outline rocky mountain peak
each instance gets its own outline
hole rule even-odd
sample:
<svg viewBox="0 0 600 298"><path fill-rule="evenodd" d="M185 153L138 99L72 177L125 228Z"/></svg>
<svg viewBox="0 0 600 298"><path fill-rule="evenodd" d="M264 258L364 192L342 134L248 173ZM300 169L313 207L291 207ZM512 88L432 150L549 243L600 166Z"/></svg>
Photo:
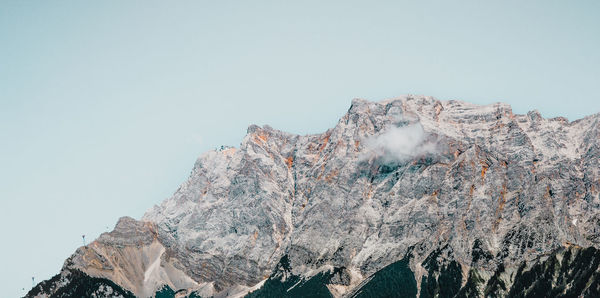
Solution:
<svg viewBox="0 0 600 298"><path fill-rule="evenodd" d="M412 95L378 102L354 99L348 111L334 127L321 134L303 135L290 134L265 126L251 125L239 148L225 147L205 153L199 157L188 180L168 199L148 211L140 221L123 217L112 232L103 234L98 240L77 251L63 269L63 273L78 270L92 277L111 281L137 296L148 296L166 287L182 295L217 296L284 296L311 290L313 295L353 296L387 290L378 288L391 276L401 276L406 295L437 296L484 295L503 296L513 291L529 291L534 286L516 282L515 275L526 276L529 264L547 264L549 254L561 259L568 249L569 266L579 266L580 248L596 249L600 242L600 184L598 115L570 122L563 118L546 119L534 111L525 115L513 114L511 107L503 102L482 106L459 101L440 101L430 97ZM592 283L578 292L590 291ZM595 251L580 252L594 255Z"/></svg>

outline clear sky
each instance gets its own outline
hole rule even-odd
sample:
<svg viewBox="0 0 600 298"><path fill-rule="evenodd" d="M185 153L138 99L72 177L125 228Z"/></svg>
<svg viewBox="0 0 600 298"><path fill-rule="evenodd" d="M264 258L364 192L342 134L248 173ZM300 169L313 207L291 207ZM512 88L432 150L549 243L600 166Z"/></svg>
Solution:
<svg viewBox="0 0 600 298"><path fill-rule="evenodd" d="M337 123L355 97L377 100L408 94L422 94L444 99L458 99L484 104L500 101L509 103L518 114L537 108L545 117L563 115L572 120L600 111L600 1L295 1L2 1L0 7L0 227L2 234L0 288L5 297L22 295L30 288L32 275L39 281L58 273L64 260L81 244L84 233L90 241L114 225L119 216L140 217L148 208L171 195L186 178L198 154L221 145L238 146L249 124L268 124L278 129L301 134L321 132Z"/></svg>

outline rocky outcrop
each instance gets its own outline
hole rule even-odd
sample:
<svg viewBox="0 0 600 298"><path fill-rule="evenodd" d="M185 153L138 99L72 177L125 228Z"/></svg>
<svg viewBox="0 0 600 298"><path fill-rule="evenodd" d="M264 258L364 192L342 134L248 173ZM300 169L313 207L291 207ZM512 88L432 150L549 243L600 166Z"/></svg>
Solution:
<svg viewBox="0 0 600 298"><path fill-rule="evenodd" d="M403 291L424 297L484 296L490 293L501 296L533 293L534 284L517 283L514 276L527 276L524 267L539 261L542 256L559 255L570 246L597 248L600 241L600 127L598 114L572 122L562 118L545 119L535 112L517 116L506 103L480 106L457 101L438 101L429 97L408 96L380 102L356 100L335 127L321 134L301 136L286 133L267 127L250 126L239 148L224 148L204 154L198 159L189 178L172 197L147 212L141 220L121 219L113 232L104 234L95 242L78 250L65 264L65 271L74 268L91 276L109 280L138 296L151 296L165 286L183 295L193 292L201 296L240 296L249 293L274 293L288 287L319 282L333 296L358 296L398 287L391 276L401 276ZM573 286L564 280L565 289Z"/></svg>

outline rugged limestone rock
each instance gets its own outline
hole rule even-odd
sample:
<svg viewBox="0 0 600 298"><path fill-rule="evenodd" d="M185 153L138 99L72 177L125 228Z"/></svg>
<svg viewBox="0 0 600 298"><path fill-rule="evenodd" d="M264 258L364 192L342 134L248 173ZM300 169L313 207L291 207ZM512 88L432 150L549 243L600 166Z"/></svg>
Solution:
<svg viewBox="0 0 600 298"><path fill-rule="evenodd" d="M590 259L590 268L581 269L585 258L596 258L595 250L600 242L600 127L598 114L572 122L562 118L544 119L536 112L516 116L506 104L479 106L457 101L438 101L429 97L408 96L380 102L356 100L335 127L321 134L301 136L286 133L267 127L250 126L239 148L226 148L206 153L198 159L189 178L170 199L148 211L140 221L126 218L119 221L114 231L81 248L66 262L62 273L76 269L91 277L109 280L137 296L150 296L166 288L175 295L222 296L285 296L311 288L335 297L348 296L364 297L391 292L423 297L536 296L541 290L568 295L597 293L597 283L581 285L581 276L569 273L578 270L596 278L599 266ZM28 296L47 296L66 286L55 281L53 287L46 287ZM533 282L541 275L549 282L545 284Z"/></svg>

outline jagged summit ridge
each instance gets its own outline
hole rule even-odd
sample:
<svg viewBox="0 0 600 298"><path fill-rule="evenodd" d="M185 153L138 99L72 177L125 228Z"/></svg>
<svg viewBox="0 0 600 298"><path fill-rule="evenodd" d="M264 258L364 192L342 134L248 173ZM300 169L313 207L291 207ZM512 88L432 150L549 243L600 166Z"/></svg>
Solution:
<svg viewBox="0 0 600 298"><path fill-rule="evenodd" d="M499 276L508 284L523 260L534 260L572 243L585 247L597 247L599 242L599 147L598 114L571 122L563 118L546 119L534 111L524 115L513 114L509 105L501 103L481 106L458 101L438 101L431 97L407 96L378 102L356 99L335 127L323 133L303 136L282 132L269 127L250 126L239 148L230 147L207 152L198 158L189 177L172 197L147 212L140 222L130 219L120 221L115 230L75 253L63 270L74 268L93 276L110 280L139 296L147 296L166 285L175 290L195 291L202 296L243 294L268 279L285 256L289 263L289 275L307 277L335 269L339 277L328 279L327 289L335 296L350 294L371 275L399 260L406 260L420 293L431 284L430 277L441 273L432 269L432 254L461 275L459 288L468 284L470 270L477 270L484 281L503 268Z"/></svg>

